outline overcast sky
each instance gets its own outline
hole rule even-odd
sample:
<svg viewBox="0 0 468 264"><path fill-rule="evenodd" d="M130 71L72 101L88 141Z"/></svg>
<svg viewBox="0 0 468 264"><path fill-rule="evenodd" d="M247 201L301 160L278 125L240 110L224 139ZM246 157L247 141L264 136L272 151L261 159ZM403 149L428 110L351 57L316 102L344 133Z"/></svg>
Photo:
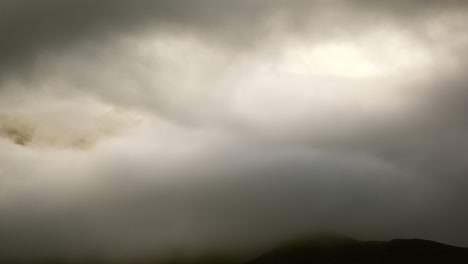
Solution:
<svg viewBox="0 0 468 264"><path fill-rule="evenodd" d="M377 1L373 0L99 0L0 0L0 253L2 257L86 256L95 254L111 257L153 255L168 256L177 252L189 255L215 251L257 247L276 243L284 239L327 230L367 239L419 237L468 247L468 177L468 76L468 2L452 0Z"/></svg>

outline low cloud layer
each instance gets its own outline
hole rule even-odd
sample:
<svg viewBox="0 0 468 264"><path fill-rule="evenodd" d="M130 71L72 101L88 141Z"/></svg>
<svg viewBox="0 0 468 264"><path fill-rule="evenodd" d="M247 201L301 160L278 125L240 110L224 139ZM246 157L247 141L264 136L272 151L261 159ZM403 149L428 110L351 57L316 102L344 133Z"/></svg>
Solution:
<svg viewBox="0 0 468 264"><path fill-rule="evenodd" d="M468 151L465 137L468 130L466 119L468 91L465 70L467 66L467 5L462 1L217 1L132 1L0 0L0 176L0 258L30 258L102 256L112 258L155 256L167 258L180 254L190 256L207 253L251 250L317 231L330 230L368 239L384 239L398 237L419 237L468 246L468 213L464 207Z"/></svg>

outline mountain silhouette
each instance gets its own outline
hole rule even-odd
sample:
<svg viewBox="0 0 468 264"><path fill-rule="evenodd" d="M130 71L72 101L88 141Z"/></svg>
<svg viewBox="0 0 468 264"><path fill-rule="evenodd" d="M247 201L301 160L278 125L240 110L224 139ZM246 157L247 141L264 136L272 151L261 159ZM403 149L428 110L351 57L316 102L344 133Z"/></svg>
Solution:
<svg viewBox="0 0 468 264"><path fill-rule="evenodd" d="M457 247L431 241L419 239L397 239L389 241L361 241L346 237L331 235L320 235L312 238L292 242L274 249L246 263L247 264L372 264L463 264L468 264L468 248Z"/></svg>
<svg viewBox="0 0 468 264"><path fill-rule="evenodd" d="M27 261L12 261L0 260L0 264L110 264L114 263L125 264L220 264L468 264L468 249L420 239L396 239L389 241L363 241L338 235L322 234L286 243L246 262L246 256L219 255L211 256L203 256L199 258L186 258L180 257L167 261L160 261L150 258L130 261L124 260L115 262L102 260L68 261L59 259Z"/></svg>

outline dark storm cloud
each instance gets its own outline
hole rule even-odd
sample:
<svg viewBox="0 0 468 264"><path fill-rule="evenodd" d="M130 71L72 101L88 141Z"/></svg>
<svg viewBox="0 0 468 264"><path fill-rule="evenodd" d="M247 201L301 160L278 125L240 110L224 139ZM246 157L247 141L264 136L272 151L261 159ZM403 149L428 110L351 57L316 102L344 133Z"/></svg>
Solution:
<svg viewBox="0 0 468 264"><path fill-rule="evenodd" d="M146 0L134 2L117 0L89 1L48 0L39 2L26 0L15 1L3 0L0 4L0 34L1 38L0 55L2 62L2 68L14 67L18 64L28 65L43 53L52 52L58 52L64 48L75 45L76 43L97 40L121 34L136 33L146 27L165 29L175 27L184 31L200 30L207 31L214 29L220 34L224 31L233 32L234 25L239 24L243 31L249 29L246 25L261 21L262 14L269 11L271 7L260 2L244 2L234 3L230 1L154 1Z"/></svg>
<svg viewBox="0 0 468 264"><path fill-rule="evenodd" d="M135 34L145 29L172 30L197 33L209 33L214 40L218 39L231 45L251 45L262 39L262 35L272 30L271 17L279 17L288 31L301 31L309 26L324 32L338 30L347 31L356 24L360 27L387 20L400 21L410 27L411 21L466 8L465 1L409 1L368 1L361 0L345 1L309 1L297 0L293 1L267 0L245 1L210 0L190 1L143 0L135 2L122 0L85 1L57 0L36 1L26 0L1 0L0 5L0 55L3 71L13 68L12 72L19 65L27 66L33 63L44 53L53 53L66 51L68 47L91 41L100 41L121 34ZM332 22L343 23L338 28ZM328 20L332 23L322 23Z"/></svg>

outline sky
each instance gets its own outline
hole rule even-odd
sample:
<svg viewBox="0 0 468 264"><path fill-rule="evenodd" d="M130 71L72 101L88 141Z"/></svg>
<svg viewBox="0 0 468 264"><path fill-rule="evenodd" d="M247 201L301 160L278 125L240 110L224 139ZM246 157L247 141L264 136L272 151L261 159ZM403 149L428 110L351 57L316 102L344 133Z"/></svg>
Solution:
<svg viewBox="0 0 468 264"><path fill-rule="evenodd" d="M366 239L425 238L468 247L467 173L468 145L468 78L465 70L468 66L468 5L467 1L403 0L386 1L356 0L99 0L0 0L0 257L5 258L80 257L94 255L117 258L153 255L166 258L176 254L195 255L209 252L244 250L270 245L291 238L326 230Z"/></svg>

